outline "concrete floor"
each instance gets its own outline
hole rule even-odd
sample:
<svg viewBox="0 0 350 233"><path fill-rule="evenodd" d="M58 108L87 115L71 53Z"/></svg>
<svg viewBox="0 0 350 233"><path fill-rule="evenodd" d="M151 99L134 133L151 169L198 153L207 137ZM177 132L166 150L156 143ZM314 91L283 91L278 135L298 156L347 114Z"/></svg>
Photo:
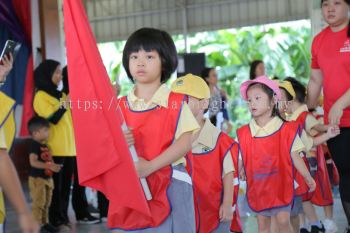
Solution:
<svg viewBox="0 0 350 233"><path fill-rule="evenodd" d="M341 202L339 198L335 198L334 201L334 219L338 227L338 233L343 233L345 229L347 226L347 224L345 216L343 209L341 205ZM244 225L244 232L247 233L258 233L257 228L256 217L243 217L241 218ZM324 217L323 208L319 207L316 207L316 209L318 216L321 220L325 218Z"/></svg>
<svg viewBox="0 0 350 233"><path fill-rule="evenodd" d="M72 228L70 233L105 233L109 232L107 228L104 223L97 224L91 225L85 225L77 224L75 220L74 214L71 206L69 212L70 219L72 223ZM338 232L341 233L343 232L346 226L346 221L344 213L341 204L339 197L335 197L334 210L334 218L338 226L339 230ZM20 233L17 221L16 216L13 210L9 205L7 208L7 213L8 215L6 223L6 233ZM256 217L242 217L242 221L244 225L244 232L249 233L257 233ZM320 218L323 219L323 212L322 208L317 207L317 211Z"/></svg>

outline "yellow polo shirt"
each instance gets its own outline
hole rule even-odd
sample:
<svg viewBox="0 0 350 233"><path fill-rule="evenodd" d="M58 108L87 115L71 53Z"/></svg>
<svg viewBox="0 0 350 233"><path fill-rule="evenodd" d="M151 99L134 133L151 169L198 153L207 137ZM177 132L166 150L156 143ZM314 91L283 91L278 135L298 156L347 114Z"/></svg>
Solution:
<svg viewBox="0 0 350 233"><path fill-rule="evenodd" d="M151 100L147 102L143 99L138 98L135 94L135 87L130 91L127 97L131 110L138 111L142 111L150 109L155 107L159 105L163 107L168 108L168 100L170 92L169 88L163 83L154 94L151 99ZM188 132L192 132L195 130L200 128L196 120L188 106L185 102L182 107L175 135L175 139L177 139L184 133ZM173 166L183 163L183 164L187 164L184 156L177 161L173 163Z"/></svg>
<svg viewBox="0 0 350 233"><path fill-rule="evenodd" d="M261 137L267 136L272 134L279 130L283 122L279 117L274 117L273 119L268 122L265 126L261 127L258 125L254 119L251 120L249 124L250 129L252 136ZM300 152L306 149L302 142L299 136L297 134L296 136L292 146L292 152Z"/></svg>
<svg viewBox="0 0 350 233"><path fill-rule="evenodd" d="M201 130L200 131L198 138L193 141L192 146L192 152L195 153L202 153L206 151L214 149L217 143L218 138L221 132L220 130L211 123L209 119L206 119L205 123ZM223 163L223 176L231 172L234 172L235 170L233 162L230 151L228 151L228 152L225 156Z"/></svg>
<svg viewBox="0 0 350 233"><path fill-rule="evenodd" d="M308 114L305 121L305 128L302 132L301 137L301 139L307 151L310 151L313 146L313 137L311 136L312 134L312 128L319 124L319 123L315 117L310 114ZM302 112L307 111L308 111L308 109L306 105L301 105L300 107L295 110L292 114L287 117L287 120L290 121L294 121L299 117Z"/></svg>
<svg viewBox="0 0 350 233"><path fill-rule="evenodd" d="M66 111L60 120L55 124L50 123L48 143L49 148L53 156L76 156L76 151L72 121L71 110L67 107ZM40 116L44 118L49 119L51 115L57 111L62 106L60 101L54 97L43 91L38 91L34 97L33 106L36 113ZM66 96L64 93L61 100L65 100Z"/></svg>

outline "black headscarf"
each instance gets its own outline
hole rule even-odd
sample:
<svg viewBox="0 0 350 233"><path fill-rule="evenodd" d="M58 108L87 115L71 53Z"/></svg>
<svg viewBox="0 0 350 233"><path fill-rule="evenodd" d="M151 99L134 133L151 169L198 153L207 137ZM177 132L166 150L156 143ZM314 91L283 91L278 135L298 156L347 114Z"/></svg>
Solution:
<svg viewBox="0 0 350 233"><path fill-rule="evenodd" d="M58 99L62 98L62 92L57 90L57 85L52 82L52 77L56 69L60 64L58 61L52 60L44 60L34 71L34 76L35 86L37 90L41 90Z"/></svg>
<svg viewBox="0 0 350 233"><path fill-rule="evenodd" d="M69 93L68 75L68 73L67 66L66 66L62 69L62 73L63 79L62 77L63 85L63 89L62 91L68 95Z"/></svg>

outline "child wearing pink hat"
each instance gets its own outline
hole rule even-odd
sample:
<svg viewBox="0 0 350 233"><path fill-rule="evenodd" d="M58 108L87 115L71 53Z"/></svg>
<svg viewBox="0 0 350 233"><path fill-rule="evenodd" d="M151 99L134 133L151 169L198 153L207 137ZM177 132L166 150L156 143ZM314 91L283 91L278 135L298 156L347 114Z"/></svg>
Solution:
<svg viewBox="0 0 350 233"><path fill-rule="evenodd" d="M240 146L245 177L247 184L247 189L246 198L249 206L257 215L259 233L266 232L270 232L271 226L271 218L277 222L279 232L293 233L290 221L290 213L295 193L294 172L294 166L301 175L302 175L311 192L315 189L315 183L299 154L304 147L298 135L298 124L291 122L285 122L279 115L277 105L278 100L282 97L277 83L264 76L260 76L255 79L244 82L241 86L240 91L243 99L247 101L252 117L251 122L237 130L237 134Z"/></svg>

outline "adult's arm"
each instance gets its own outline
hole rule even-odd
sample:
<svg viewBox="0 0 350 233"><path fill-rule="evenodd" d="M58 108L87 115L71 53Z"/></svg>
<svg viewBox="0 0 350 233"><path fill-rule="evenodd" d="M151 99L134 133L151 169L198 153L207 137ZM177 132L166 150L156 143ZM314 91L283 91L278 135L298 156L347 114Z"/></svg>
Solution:
<svg viewBox="0 0 350 233"><path fill-rule="evenodd" d="M348 107L350 106L350 87L332 106L329 112L328 117L329 123L332 124L338 125L340 124L340 120L343 114L343 110Z"/></svg>
<svg viewBox="0 0 350 233"><path fill-rule="evenodd" d="M318 104L318 99L320 95L322 89L323 83L323 75L321 70L319 69L312 69L310 78L307 89L307 104L309 109L314 108L316 108Z"/></svg>
<svg viewBox="0 0 350 233"><path fill-rule="evenodd" d="M48 121L54 124L57 124L63 116L65 114L66 110L66 109L62 107L63 108L60 108L55 112L48 118Z"/></svg>
<svg viewBox="0 0 350 233"><path fill-rule="evenodd" d="M23 233L35 233L39 232L39 225L35 222L27 205L24 196L17 174L13 164L10 159L5 149L0 149L0 185L4 191L5 194L11 203L13 205L18 216L18 220Z"/></svg>

